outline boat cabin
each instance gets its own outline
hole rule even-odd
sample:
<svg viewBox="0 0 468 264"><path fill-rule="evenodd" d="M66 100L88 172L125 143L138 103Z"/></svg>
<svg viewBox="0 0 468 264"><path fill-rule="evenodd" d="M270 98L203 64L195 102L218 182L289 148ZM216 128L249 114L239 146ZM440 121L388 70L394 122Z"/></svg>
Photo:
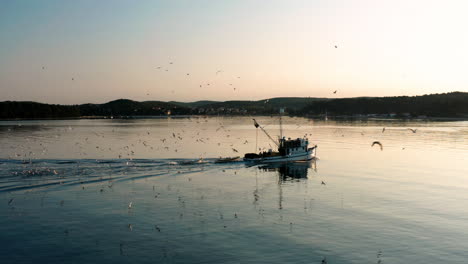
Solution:
<svg viewBox="0 0 468 264"><path fill-rule="evenodd" d="M303 138L292 139L290 138L287 139L284 137L279 140L279 146L278 150L281 156L290 155L307 152L308 148L308 140Z"/></svg>

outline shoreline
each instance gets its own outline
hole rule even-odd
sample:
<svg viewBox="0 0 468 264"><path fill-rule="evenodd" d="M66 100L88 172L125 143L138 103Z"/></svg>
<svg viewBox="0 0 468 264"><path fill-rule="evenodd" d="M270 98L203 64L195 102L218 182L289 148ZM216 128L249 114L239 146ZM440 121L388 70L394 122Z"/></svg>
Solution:
<svg viewBox="0 0 468 264"><path fill-rule="evenodd" d="M0 119L0 122L15 121L30 121L53 120L101 120L105 119L114 120L139 119L149 119L192 118L222 117L252 117L273 116L277 115L266 115L261 115L184 115L156 116L152 115L144 116L146 115L136 116L120 116L116 117L102 116L84 116L78 117L36 118L22 118ZM347 116L343 115L335 116L327 116L328 120L324 120L324 115L284 115L288 117L300 117L315 120L329 121L344 120L364 120L385 121L396 120L403 121L401 120L414 121L468 121L468 117L429 117L431 116L423 117L397 117L375 116L365 117L367 116Z"/></svg>

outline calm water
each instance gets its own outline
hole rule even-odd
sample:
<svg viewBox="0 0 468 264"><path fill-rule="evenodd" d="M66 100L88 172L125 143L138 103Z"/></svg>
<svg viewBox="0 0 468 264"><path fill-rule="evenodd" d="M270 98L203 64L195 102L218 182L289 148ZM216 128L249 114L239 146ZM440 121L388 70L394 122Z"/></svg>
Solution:
<svg viewBox="0 0 468 264"><path fill-rule="evenodd" d="M468 122L378 121L315 121L299 118L286 118L284 127L285 135L292 137L308 136L313 143L318 145L318 160L308 163L249 166L241 162L215 165L214 158L241 155L255 150L255 129L250 118L174 118L170 119L43 121L22 121L0 122L0 263L320 263L326 258L327 263L468 263L468 257L468 175ZM277 118L264 117L257 120L273 135L278 135ZM259 130L258 147L269 149L273 143ZM370 147L375 139L383 143L383 152L378 146ZM417 129L415 134L407 128Z"/></svg>

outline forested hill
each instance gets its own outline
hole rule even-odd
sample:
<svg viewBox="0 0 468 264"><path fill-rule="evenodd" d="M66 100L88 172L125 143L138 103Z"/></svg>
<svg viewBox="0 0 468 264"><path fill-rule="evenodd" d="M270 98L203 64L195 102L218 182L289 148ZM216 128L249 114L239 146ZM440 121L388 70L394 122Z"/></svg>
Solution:
<svg viewBox="0 0 468 264"><path fill-rule="evenodd" d="M419 96L380 97L368 98L364 97L360 98L347 98L319 101L312 103L300 110L297 114L318 115L323 114L332 115L376 115L409 116L415 117L417 116L440 117L468 117L468 93L457 92L442 94L435 94Z"/></svg>
<svg viewBox="0 0 468 264"><path fill-rule="evenodd" d="M48 104L33 102L24 102L10 101L0 102L0 119L12 119L69 118L92 117L116 117L148 116L187 115L265 115L277 114L279 108L285 108L288 114L302 116L314 116L327 114L329 116L346 116L361 115L370 116L377 115L411 117L423 116L434 117L468 117L468 93L460 92L454 92L443 94L435 94L419 96L379 97L337 98L339 99L288 97L267 99L256 101L227 101L223 102L217 101L179 102L146 101L140 102L125 99L121 99L102 104L62 105Z"/></svg>

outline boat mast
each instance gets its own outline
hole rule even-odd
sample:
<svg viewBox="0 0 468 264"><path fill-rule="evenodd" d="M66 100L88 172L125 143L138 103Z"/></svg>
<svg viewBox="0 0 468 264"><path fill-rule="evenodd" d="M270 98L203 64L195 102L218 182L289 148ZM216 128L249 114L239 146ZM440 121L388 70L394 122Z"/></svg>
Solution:
<svg viewBox="0 0 468 264"><path fill-rule="evenodd" d="M284 112L284 108L280 108L279 112L279 116L280 132L280 141L283 137L282 122L282 115Z"/></svg>

